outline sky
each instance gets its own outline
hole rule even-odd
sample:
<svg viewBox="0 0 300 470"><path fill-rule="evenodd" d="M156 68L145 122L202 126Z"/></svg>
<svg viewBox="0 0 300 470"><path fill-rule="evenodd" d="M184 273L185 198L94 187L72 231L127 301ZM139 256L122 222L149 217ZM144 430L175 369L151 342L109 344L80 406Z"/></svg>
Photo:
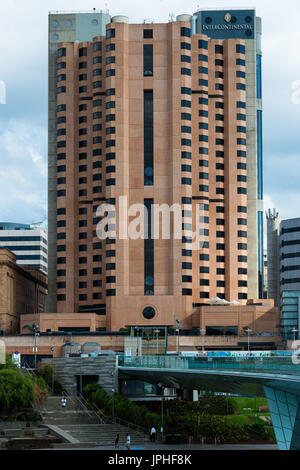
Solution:
<svg viewBox="0 0 300 470"><path fill-rule="evenodd" d="M167 22L171 13L175 15L186 13L191 14L200 8L256 7L257 13L263 20L263 88L264 188L265 209L276 207L281 218L300 217L300 56L299 52L300 36L300 0L289 0L284 4L278 0L259 0L251 5L250 0L199 0L193 1L171 0L109 0L100 3L93 0L13 0L7 2L0 0L0 104L1 99L1 84L6 86L6 103L0 105L0 221L11 221L29 223L42 221L47 216L47 87L48 11L55 11L107 9L111 15L123 14L129 17L130 22L139 23L151 18L154 22Z"/></svg>

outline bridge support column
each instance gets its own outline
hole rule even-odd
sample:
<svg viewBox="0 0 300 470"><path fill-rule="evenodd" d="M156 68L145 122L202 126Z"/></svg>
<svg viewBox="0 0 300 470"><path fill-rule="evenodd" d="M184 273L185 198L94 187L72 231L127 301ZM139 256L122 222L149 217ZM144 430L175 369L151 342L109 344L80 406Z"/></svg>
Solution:
<svg viewBox="0 0 300 470"><path fill-rule="evenodd" d="M264 386L264 389L268 404L279 450L300 450L300 396L286 391L279 390L269 386Z"/></svg>

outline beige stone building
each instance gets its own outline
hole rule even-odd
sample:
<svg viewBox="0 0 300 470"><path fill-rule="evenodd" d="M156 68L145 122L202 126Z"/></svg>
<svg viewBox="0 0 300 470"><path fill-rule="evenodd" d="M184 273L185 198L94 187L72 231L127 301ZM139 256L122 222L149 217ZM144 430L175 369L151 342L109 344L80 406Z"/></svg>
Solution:
<svg viewBox="0 0 300 470"><path fill-rule="evenodd" d="M0 330L1 334L11 334L19 332L20 324L20 316L25 314L34 313L38 314L44 311L44 303L47 292L47 276L40 271L34 268L19 267L16 263L16 256L7 249L0 249Z"/></svg>
<svg viewBox="0 0 300 470"><path fill-rule="evenodd" d="M96 35L89 41L71 40L72 34L65 35L65 42L50 42L50 87L52 98L49 117L51 129L49 171L50 228L50 289L48 312L63 314L74 312L81 314L95 313L101 316L107 332L126 327L173 327L177 319L185 330L192 330L200 307L214 297L246 304L248 299L248 273L247 214L248 209L247 188L246 55L245 40L239 38L211 39L205 35L191 32L191 17L182 14L176 21L164 24L129 24L127 17L116 17L106 24L105 34ZM120 215L124 208L124 200L129 208L134 204L144 205L149 210L146 218L149 234L154 225L154 217L150 209L155 205L180 206L181 234L176 238L175 222L171 224L170 239L131 239L120 225ZM97 227L102 218L96 212L102 203L111 204L109 238L99 240ZM60 15L50 15L50 31L56 20L57 36L61 35L59 21L72 21ZM195 248L191 236L200 230L201 240ZM257 278L250 290L257 292ZM127 222L133 219L131 212Z"/></svg>

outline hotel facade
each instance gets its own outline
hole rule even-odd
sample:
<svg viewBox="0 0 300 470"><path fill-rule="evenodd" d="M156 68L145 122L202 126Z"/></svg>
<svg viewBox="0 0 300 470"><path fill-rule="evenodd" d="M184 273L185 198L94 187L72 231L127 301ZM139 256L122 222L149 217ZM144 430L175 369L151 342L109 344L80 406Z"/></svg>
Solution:
<svg viewBox="0 0 300 470"><path fill-rule="evenodd" d="M251 299L261 298L262 272L259 259L262 254L262 213L261 130L261 60L258 56L261 25L253 10L198 12L194 15L180 15L173 21L163 24L130 24L125 16L111 17L106 13L49 14L49 291L47 311L51 313L95 313L101 316L107 332L129 327L174 327L176 321L187 331L194 327L192 318L204 304L217 297L232 303L246 304ZM154 227L153 207L180 207L180 235L174 218L170 225L170 237L153 239L150 235ZM134 204L146 207L148 215L144 219L146 237L131 237L120 228L120 214L128 207L128 224L134 220ZM99 225L104 214L111 218L106 239L99 236ZM114 207L101 213L98 207L105 203ZM193 243L192 232L197 234L197 244Z"/></svg>

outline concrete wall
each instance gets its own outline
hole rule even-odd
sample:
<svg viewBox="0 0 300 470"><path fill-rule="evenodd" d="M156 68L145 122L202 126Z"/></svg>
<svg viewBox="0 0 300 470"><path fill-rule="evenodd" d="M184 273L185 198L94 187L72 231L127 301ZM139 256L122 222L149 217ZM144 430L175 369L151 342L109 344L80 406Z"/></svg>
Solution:
<svg viewBox="0 0 300 470"><path fill-rule="evenodd" d="M60 382L62 386L69 394L73 395L76 393L77 385L77 375L99 375L99 379L98 382L110 396L112 393L112 389L117 390L116 356L101 356L103 357L91 358L55 358L53 362L58 381ZM43 359L43 364L49 362L49 359Z"/></svg>

